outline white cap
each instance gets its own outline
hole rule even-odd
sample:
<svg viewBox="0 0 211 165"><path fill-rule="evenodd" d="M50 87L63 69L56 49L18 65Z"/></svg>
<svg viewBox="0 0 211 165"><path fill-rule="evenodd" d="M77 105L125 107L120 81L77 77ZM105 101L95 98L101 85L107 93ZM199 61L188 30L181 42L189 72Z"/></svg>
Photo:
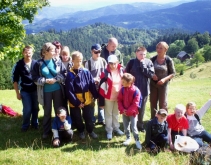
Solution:
<svg viewBox="0 0 211 165"><path fill-rule="evenodd" d="M109 55L108 58L108 62L114 62L112 63L117 62L118 62L118 59L116 55Z"/></svg>

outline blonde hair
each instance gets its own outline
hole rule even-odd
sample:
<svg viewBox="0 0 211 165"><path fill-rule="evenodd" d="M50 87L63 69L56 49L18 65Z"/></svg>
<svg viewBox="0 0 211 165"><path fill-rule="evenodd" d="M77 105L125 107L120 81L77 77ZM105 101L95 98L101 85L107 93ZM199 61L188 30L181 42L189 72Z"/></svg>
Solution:
<svg viewBox="0 0 211 165"><path fill-rule="evenodd" d="M124 73L122 77L122 80L124 80L128 83L129 83L133 84L135 81L135 77L129 73Z"/></svg>
<svg viewBox="0 0 211 165"><path fill-rule="evenodd" d="M82 58L83 60L83 56L82 53L78 51L75 51L71 53L72 60L75 60L77 58Z"/></svg>
<svg viewBox="0 0 211 165"><path fill-rule="evenodd" d="M70 51L68 46L63 46L61 53L61 55L64 51L69 57L71 61L72 58L70 56Z"/></svg>
<svg viewBox="0 0 211 165"><path fill-rule="evenodd" d="M196 107L196 103L194 102L188 102L186 105L186 110L191 106L192 106Z"/></svg>
<svg viewBox="0 0 211 165"><path fill-rule="evenodd" d="M182 111L183 115L185 113L186 109L184 105L182 104L177 104L174 110L175 111L179 110Z"/></svg>
<svg viewBox="0 0 211 165"><path fill-rule="evenodd" d="M156 48L160 45L162 45L166 50L167 51L169 47L169 45L164 41L159 42L156 46Z"/></svg>
<svg viewBox="0 0 211 165"><path fill-rule="evenodd" d="M44 44L41 50L40 56L42 57L40 58L44 58L45 54L51 50L56 48L56 46L49 42L48 42Z"/></svg>
<svg viewBox="0 0 211 165"><path fill-rule="evenodd" d="M142 51L146 51L147 53L147 49L145 47L141 46L137 48L136 51L137 52Z"/></svg>

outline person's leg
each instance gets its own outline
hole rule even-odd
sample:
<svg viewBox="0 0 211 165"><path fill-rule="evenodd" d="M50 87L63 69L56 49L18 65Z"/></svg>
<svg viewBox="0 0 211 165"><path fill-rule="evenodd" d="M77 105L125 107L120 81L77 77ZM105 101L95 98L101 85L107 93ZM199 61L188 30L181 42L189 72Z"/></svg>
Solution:
<svg viewBox="0 0 211 165"><path fill-rule="evenodd" d="M158 95L159 103L159 107L160 109L164 109L168 111L167 106L167 100L168 88L168 84L169 83L165 84L164 85L159 87L158 90Z"/></svg>
<svg viewBox="0 0 211 165"><path fill-rule="evenodd" d="M47 138L47 137L51 131L51 119L52 103L53 96L52 92L45 92L44 95L44 107L43 105L44 110L43 125L43 138Z"/></svg>
<svg viewBox="0 0 211 165"><path fill-rule="evenodd" d="M22 129L20 130L25 131L27 131L28 127L29 129L30 123L31 114L32 104L30 94L30 93L24 91L20 91L21 96L22 100L23 110L23 118Z"/></svg>
<svg viewBox="0 0 211 165"><path fill-rule="evenodd" d="M32 113L31 124L33 128L37 129L38 127L38 119L39 105L37 98L37 91L31 93L32 107Z"/></svg>
<svg viewBox="0 0 211 165"><path fill-rule="evenodd" d="M201 148L203 146L203 142L202 138L198 137L192 137L199 145Z"/></svg>
<svg viewBox="0 0 211 165"><path fill-rule="evenodd" d="M105 100L105 110L104 108L105 112L105 122L106 126L105 128L108 134L112 134L113 129L112 124L112 113L114 105L114 102L113 101Z"/></svg>
<svg viewBox="0 0 211 165"><path fill-rule="evenodd" d="M127 139L130 139L131 138L130 133L130 118L128 116L122 115L124 129L124 133L125 133Z"/></svg>
<svg viewBox="0 0 211 165"><path fill-rule="evenodd" d="M144 125L143 121L145 110L146 105L148 97L149 96L145 96L144 98L143 96L141 107L137 110L139 110L138 119L137 126L140 131L144 132Z"/></svg>
<svg viewBox="0 0 211 165"><path fill-rule="evenodd" d="M114 101L113 103L114 107L113 105L112 118L112 125L114 130L117 131L119 130L120 125L118 119L119 121L119 114L118 105L117 101Z"/></svg>
<svg viewBox="0 0 211 165"><path fill-rule="evenodd" d="M202 130L202 134L201 132L200 136L202 139L204 141L208 143L211 143L211 134L204 130L203 132Z"/></svg>
<svg viewBox="0 0 211 165"><path fill-rule="evenodd" d="M59 107L64 106L63 103L64 103L63 98L62 90L60 89L55 91L51 93L53 93L53 103L55 115L56 117L56 111L57 111Z"/></svg>
<svg viewBox="0 0 211 165"><path fill-rule="evenodd" d="M164 148L168 141L168 136L167 136L164 134L159 134L157 138L157 146L161 147L159 148Z"/></svg>
<svg viewBox="0 0 211 165"><path fill-rule="evenodd" d="M71 142L72 140L73 135L73 131L71 129L69 130L59 131L59 137L60 141L67 142Z"/></svg>
<svg viewBox="0 0 211 165"><path fill-rule="evenodd" d="M84 132L84 130L85 126L84 126L82 118L81 109L78 107L71 107L72 114L72 118L74 118L75 124L76 127L78 132L80 133Z"/></svg>
<svg viewBox="0 0 211 165"><path fill-rule="evenodd" d="M95 114L95 106L90 106L91 114L92 118L92 122L94 125L96 121Z"/></svg>
<svg viewBox="0 0 211 165"><path fill-rule="evenodd" d="M138 132L137 125L138 116L136 115L135 117L133 116L128 117L130 118L131 127L135 141L139 141L139 136Z"/></svg>
<svg viewBox="0 0 211 165"><path fill-rule="evenodd" d="M158 90L156 84L156 83L151 80L153 82L150 82L150 104L151 114L151 118L152 120L155 116L156 112L155 110L157 110L158 96Z"/></svg>
<svg viewBox="0 0 211 165"><path fill-rule="evenodd" d="M83 118L85 122L87 132L90 133L94 132L93 131L94 125L92 121L92 116L93 118L92 113L92 106L88 105L86 105L86 107L85 105L83 109L82 107L83 114Z"/></svg>
<svg viewBox="0 0 211 165"><path fill-rule="evenodd" d="M105 117L104 116L104 109L100 108L99 106L99 102L97 102L98 110L98 121L99 125L100 123L104 124Z"/></svg>

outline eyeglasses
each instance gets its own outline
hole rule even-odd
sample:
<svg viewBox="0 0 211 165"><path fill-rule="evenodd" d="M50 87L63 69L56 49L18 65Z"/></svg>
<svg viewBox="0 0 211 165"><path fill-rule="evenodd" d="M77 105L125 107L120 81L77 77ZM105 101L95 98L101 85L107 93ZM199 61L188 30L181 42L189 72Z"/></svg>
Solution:
<svg viewBox="0 0 211 165"><path fill-rule="evenodd" d="M95 54L101 53L101 51L93 51L94 55Z"/></svg>

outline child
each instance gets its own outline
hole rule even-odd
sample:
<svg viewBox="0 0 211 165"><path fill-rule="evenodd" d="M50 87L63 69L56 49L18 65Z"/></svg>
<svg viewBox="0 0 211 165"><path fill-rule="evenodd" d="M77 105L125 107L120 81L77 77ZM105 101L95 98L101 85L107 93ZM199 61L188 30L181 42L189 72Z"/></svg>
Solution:
<svg viewBox="0 0 211 165"><path fill-rule="evenodd" d="M100 77L101 72L103 72L107 66L107 63L105 59L100 57L101 51L101 46L98 44L94 44L93 46L92 44L91 51L92 56L85 64L85 68L87 68L91 73L93 77L95 82L96 87L97 91L99 87ZM105 125L104 116L104 109L103 109L98 106L98 123L96 124ZM94 108L96 107L93 107L93 122L95 123L96 120L94 116Z"/></svg>
<svg viewBox="0 0 211 165"><path fill-rule="evenodd" d="M201 126L200 120L206 112L207 112L211 105L211 100L208 100L200 109L196 111L196 104L193 102L189 102L186 106L186 114L185 114L187 118L189 125L189 127L187 131L188 135L195 140L196 140L200 147L204 146L203 145L203 141L208 142L206 143L211 143L211 134L206 131L202 125Z"/></svg>
<svg viewBox="0 0 211 165"><path fill-rule="evenodd" d="M71 142L72 141L73 131L71 129L71 122L72 122L70 117L66 115L67 110L63 107L60 107L57 111L57 115L54 119L52 124L53 140L53 146L55 147L59 147L60 142L63 141Z"/></svg>
<svg viewBox="0 0 211 165"><path fill-rule="evenodd" d="M126 139L127 138L125 142L123 142L123 145L129 145L131 141L130 132L130 123L131 125L131 126L134 138L136 143L136 147L140 150L142 147L140 143L139 138L137 126L137 119L138 109L141 95L140 92L140 90L134 85L135 77L128 73L124 73L122 79L122 86L124 86L120 89L117 100L118 100L118 108L120 112L120 114L123 114L123 119L124 131L126 135Z"/></svg>
<svg viewBox="0 0 211 165"><path fill-rule="evenodd" d="M168 115L167 119L168 125L168 131L169 141L170 149L172 149L173 151L174 147L175 135L180 135L185 136L187 135L188 123L188 122L185 116L184 117L185 110L185 106L183 104L179 104L175 106L174 114L172 114Z"/></svg>
<svg viewBox="0 0 211 165"><path fill-rule="evenodd" d="M98 98L98 94L96 89L94 80L90 72L82 66L83 56L81 52L77 51L76 51L72 53L72 59L73 65L69 72L68 72L65 83L66 88L67 96L69 103L71 113L71 117L74 118L75 124L76 127L79 133L79 137L82 139L85 139L85 137L83 119L85 121L86 129L89 134L89 136L93 138L97 138L98 137L93 131L94 126L92 120L92 107L91 103L93 102L93 98L96 99ZM81 112L82 109L82 114Z"/></svg>
<svg viewBox="0 0 211 165"><path fill-rule="evenodd" d="M145 139L146 146L150 148L151 152L159 152L160 148L164 148L168 140L168 125L166 119L168 114L166 110L164 109L160 109L156 114L156 116L148 122L147 127Z"/></svg>
<svg viewBox="0 0 211 165"><path fill-rule="evenodd" d="M112 133L114 129L114 132L121 136L125 134L119 129L120 125L118 121L118 115L119 115L117 99L118 93L120 91L121 87L121 78L123 74L123 69L119 63L116 55L110 55L108 58L108 65L104 72L102 72L101 77L101 79L99 87L99 104L101 108L104 108L105 112L105 120L107 135L107 139L110 140L112 139Z"/></svg>
<svg viewBox="0 0 211 165"><path fill-rule="evenodd" d="M70 56L70 51L68 47L69 46L63 46L61 53L61 58L62 62L64 65L67 71L69 71L69 70L72 66L72 60Z"/></svg>

